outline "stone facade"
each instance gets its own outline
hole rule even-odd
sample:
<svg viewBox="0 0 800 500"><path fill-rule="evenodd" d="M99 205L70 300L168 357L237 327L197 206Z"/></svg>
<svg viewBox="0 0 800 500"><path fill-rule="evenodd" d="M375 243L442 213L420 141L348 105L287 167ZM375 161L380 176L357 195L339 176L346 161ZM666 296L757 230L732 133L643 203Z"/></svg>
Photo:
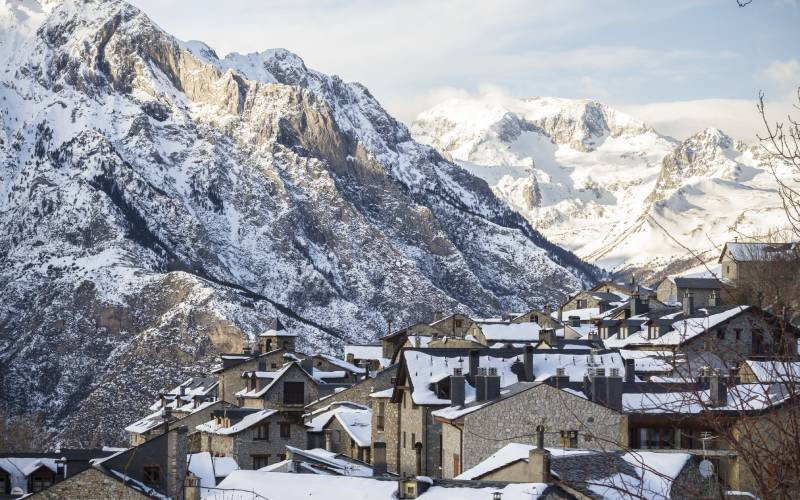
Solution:
<svg viewBox="0 0 800 500"><path fill-rule="evenodd" d="M466 315L457 313L435 321L430 325L437 331L438 335L463 338L474 322Z"/></svg>
<svg viewBox="0 0 800 500"><path fill-rule="evenodd" d="M428 406L412 404L410 389L404 389L401 401L398 405L399 415L399 459L398 472L402 474L409 474L424 475L432 477L441 477L441 425L434 421L431 413L442 406Z"/></svg>
<svg viewBox="0 0 800 500"><path fill-rule="evenodd" d="M686 293L690 291L693 295L694 302L697 307L706 307L709 303L709 299L713 293L717 294L720 305L724 295L719 288L689 288L677 286L675 282L668 278L664 278L656 289L656 296L659 301L666 304L671 304L683 302Z"/></svg>
<svg viewBox="0 0 800 500"><path fill-rule="evenodd" d="M391 402L391 396L382 398L372 398L372 442L382 442L386 444L386 453L387 471L397 473L399 470L399 455L401 448L399 429L399 405Z"/></svg>
<svg viewBox="0 0 800 500"><path fill-rule="evenodd" d="M335 402L347 401L364 405L370 406L373 398L368 397L371 393L381 391L393 387L393 379L396 375L398 365L393 365L377 373L375 377L362 380L350 387L330 395L325 396L308 404L305 409L307 413L326 407Z"/></svg>
<svg viewBox="0 0 800 500"><path fill-rule="evenodd" d="M303 423L294 413L278 412L262 420L260 424L269 424L268 439L257 439L257 424L236 434L230 435L223 435L207 432L199 432L192 441L191 452L207 451L214 456L222 456L233 457L242 469L252 469L257 465L263 466L281 461L286 457L286 445L305 449L307 441L306 430ZM288 426L289 437L281 437L281 424Z"/></svg>
<svg viewBox="0 0 800 500"><path fill-rule="evenodd" d="M180 425L186 426L190 434L194 431L196 426L212 419L212 415L214 411L222 408L223 401L217 401L207 407L185 416L170 423L170 426ZM129 445L133 447L137 446L163 433L163 425L144 433L139 433L129 432Z"/></svg>
<svg viewBox="0 0 800 500"><path fill-rule="evenodd" d="M302 354L281 349L279 349L262 354L256 358L245 361L229 368L217 371L215 374L219 382L218 389L219 399L232 404L237 404L237 399L235 394L246 387L246 382L241 376L243 372L250 371L256 371L259 367L259 362L268 371L277 371L285 364L286 360L284 356L289 353L299 358L306 358Z"/></svg>
<svg viewBox="0 0 800 500"><path fill-rule="evenodd" d="M361 447L353 440L346 430L337 419L333 418L325 425L324 430L326 437L326 449L366 463L371 463L371 458L370 447Z"/></svg>
<svg viewBox="0 0 800 500"><path fill-rule="evenodd" d="M119 481L95 469L91 468L66 479L40 492L31 495L27 498L62 500L67 499L96 500L106 500L110 498L121 500L144 500L150 498Z"/></svg>
<svg viewBox="0 0 800 500"><path fill-rule="evenodd" d="M591 449L621 449L628 445L628 421L625 415L580 397L544 384L540 384L530 389L488 405L461 418L457 426L450 423L442 423L443 462L442 469L444 478L452 478L455 470L463 471L476 465L506 445L513 442L536 445L535 427L539 425L545 425L545 447L563 447L562 432L577 431L575 447ZM485 422L492 422L490 427ZM456 468L456 461L460 462Z"/></svg>

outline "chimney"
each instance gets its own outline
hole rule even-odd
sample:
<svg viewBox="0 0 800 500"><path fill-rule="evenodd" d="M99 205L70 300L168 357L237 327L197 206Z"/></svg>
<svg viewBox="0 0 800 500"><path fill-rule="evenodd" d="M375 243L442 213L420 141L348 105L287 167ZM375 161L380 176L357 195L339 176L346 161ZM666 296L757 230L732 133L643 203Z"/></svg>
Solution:
<svg viewBox="0 0 800 500"><path fill-rule="evenodd" d="M709 380L710 398L710 405L716 407L727 406L727 387L724 380L720 376L718 372L714 372L708 379Z"/></svg>
<svg viewBox="0 0 800 500"><path fill-rule="evenodd" d="M331 429L325 429L323 430L325 441L325 450L329 451L330 452L336 452L333 448L333 430Z"/></svg>
<svg viewBox="0 0 800 500"><path fill-rule="evenodd" d="M486 376L486 368L478 368L478 374L474 379L476 395L475 401L482 402L486 400L486 386L485 382Z"/></svg>
<svg viewBox="0 0 800 500"><path fill-rule="evenodd" d="M200 500L201 496L200 491L200 479L194 474L190 473L190 474L186 476L184 483L184 493L183 500Z"/></svg>
<svg viewBox="0 0 800 500"><path fill-rule="evenodd" d="M244 346L242 352L245 356L246 355L250 356L252 353L252 348L248 345L249 346Z"/></svg>
<svg viewBox="0 0 800 500"><path fill-rule="evenodd" d="M607 378L606 385L607 394L606 395L606 403L609 408L619 411L622 411L622 378L620 375L618 368L611 368L610 374Z"/></svg>
<svg viewBox="0 0 800 500"><path fill-rule="evenodd" d="M559 305L558 309L557 320L560 322L558 323L563 323L563 305Z"/></svg>
<svg viewBox="0 0 800 500"><path fill-rule="evenodd" d="M460 368L455 368L453 374L450 378L450 383L451 405L463 407L465 400L465 379Z"/></svg>
<svg viewBox="0 0 800 500"><path fill-rule="evenodd" d="M695 313L694 300L694 295L690 292L685 292L684 299L682 303L683 309L683 314L685 318Z"/></svg>
<svg viewBox="0 0 800 500"><path fill-rule="evenodd" d="M267 370L267 366L266 359L259 359L258 362L257 367L257 371L262 372L266 372Z"/></svg>
<svg viewBox="0 0 800 500"><path fill-rule="evenodd" d="M719 294L717 290L712 290L708 298L708 307L716 307L720 305Z"/></svg>
<svg viewBox="0 0 800 500"><path fill-rule="evenodd" d="M493 368L489 368L485 380L485 400L493 400L499 398L500 394L500 377L497 372L497 368L491 367Z"/></svg>
<svg viewBox="0 0 800 500"><path fill-rule="evenodd" d="M557 342L556 330L552 329L541 329L539 335L539 340L546 343L551 346L555 346Z"/></svg>
<svg viewBox="0 0 800 500"><path fill-rule="evenodd" d="M174 498L179 498L185 479L187 468L187 438L188 428L185 426L180 426L167 433L166 480L166 492L169 497Z"/></svg>
<svg viewBox="0 0 800 500"><path fill-rule="evenodd" d="M387 472L386 449L386 442L372 442L372 460L373 476L384 476Z"/></svg>
<svg viewBox="0 0 800 500"><path fill-rule="evenodd" d="M649 308L647 301L642 300L640 294L636 290L631 296L629 302L630 312L630 316L636 316L648 312Z"/></svg>
<svg viewBox="0 0 800 500"><path fill-rule="evenodd" d="M635 359L624 359L625 367L625 383L635 383Z"/></svg>
<svg viewBox="0 0 800 500"><path fill-rule="evenodd" d="M347 353L346 357L346 361L352 364L354 364L355 360L354 353L350 352L352 353Z"/></svg>
<svg viewBox="0 0 800 500"><path fill-rule="evenodd" d="M572 315L573 316L569 316L569 325L572 327L580 327L581 325L581 320L580 316L576 316Z"/></svg>
<svg viewBox="0 0 800 500"><path fill-rule="evenodd" d="M569 377L566 373L565 368L561 367L558 367L554 376L549 379L551 383L554 387L559 388L566 387L569 382Z"/></svg>
<svg viewBox="0 0 800 500"><path fill-rule="evenodd" d="M477 376L479 368L480 356L480 351L476 349L472 349L469 353L469 377L474 386L475 381L475 377Z"/></svg>
<svg viewBox="0 0 800 500"><path fill-rule="evenodd" d="M527 482L534 483L542 483L546 484L550 482L550 452L544 448L544 427L540 425L536 427L537 433L537 448L530 449L529 453Z"/></svg>
<svg viewBox="0 0 800 500"><path fill-rule="evenodd" d="M534 382L533 359L533 354L534 348L530 345L524 345L524 380L530 382Z"/></svg>

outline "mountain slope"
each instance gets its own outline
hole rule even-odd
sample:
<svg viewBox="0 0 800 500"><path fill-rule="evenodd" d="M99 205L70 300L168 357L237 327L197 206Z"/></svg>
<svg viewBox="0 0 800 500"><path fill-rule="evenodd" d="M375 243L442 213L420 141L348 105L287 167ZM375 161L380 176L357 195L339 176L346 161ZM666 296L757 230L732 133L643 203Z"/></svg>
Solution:
<svg viewBox="0 0 800 500"><path fill-rule="evenodd" d="M661 135L637 120L594 101L542 98L497 101L486 98L452 99L422 113L411 127L418 140L432 145L487 181L494 191L550 239L576 252L579 256L614 271L635 271L644 279L698 265L694 252L704 259L712 258L718 246L737 235L755 234L784 223L771 172L752 149L715 129L705 130L682 142Z"/></svg>
<svg viewBox="0 0 800 500"><path fill-rule="evenodd" d="M13 414L40 412L65 444L89 445L119 440L122 425L139 416L134 412L158 390L210 365L218 351L237 350L275 315L301 334L301 348L331 350L346 341L370 339L384 331L387 320L396 325L427 317L436 309L458 309L485 314L552 303L568 291L596 278L597 270L544 239L490 190L487 184L412 139L407 129L386 113L365 87L307 69L300 58L282 49L221 58L200 42L180 42L164 32L137 9L120 1L7 2L0 3L0 53L8 62L0 75L0 224L9 229L0 234L0 407Z"/></svg>

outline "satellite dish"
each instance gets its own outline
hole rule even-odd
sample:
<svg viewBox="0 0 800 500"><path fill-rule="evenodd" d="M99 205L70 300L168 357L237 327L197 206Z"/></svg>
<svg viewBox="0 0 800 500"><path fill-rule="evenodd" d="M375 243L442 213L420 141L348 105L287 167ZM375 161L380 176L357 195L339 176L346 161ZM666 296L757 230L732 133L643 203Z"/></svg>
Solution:
<svg viewBox="0 0 800 500"><path fill-rule="evenodd" d="M711 477L714 473L714 466L712 462L706 459L705 459L700 462L699 467L699 471L701 475L705 478Z"/></svg>

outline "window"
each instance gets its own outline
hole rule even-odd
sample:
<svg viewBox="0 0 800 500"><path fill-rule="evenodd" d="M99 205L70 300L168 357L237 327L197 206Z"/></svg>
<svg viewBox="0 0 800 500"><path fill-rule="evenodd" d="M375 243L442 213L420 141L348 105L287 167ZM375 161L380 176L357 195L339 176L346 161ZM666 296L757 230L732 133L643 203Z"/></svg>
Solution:
<svg viewBox="0 0 800 500"><path fill-rule="evenodd" d="M578 431L574 430L570 430L568 431L561 431L561 442L562 448L578 448Z"/></svg>
<svg viewBox="0 0 800 500"><path fill-rule="evenodd" d="M735 336L735 340L740 341L741 339L741 337L742 329L738 328L736 329L734 329Z"/></svg>
<svg viewBox="0 0 800 500"><path fill-rule="evenodd" d="M583 309L587 308L587 300L585 299L578 299L577 302L577 309Z"/></svg>
<svg viewBox="0 0 800 500"><path fill-rule="evenodd" d="M530 321L534 323L538 323L538 315L531 315L530 320Z"/></svg>
<svg viewBox="0 0 800 500"><path fill-rule="evenodd" d="M143 466L144 479L144 483L149 486L156 488L160 488L160 466L158 465Z"/></svg>
<svg viewBox="0 0 800 500"><path fill-rule="evenodd" d="M412 433L411 436L411 443L413 447L416 443L416 438L415 433Z"/></svg>
<svg viewBox="0 0 800 500"><path fill-rule="evenodd" d="M278 454L277 456L279 461L283 461L286 460L286 454Z"/></svg>
<svg viewBox="0 0 800 500"><path fill-rule="evenodd" d="M454 322L455 328L461 328L463 325L463 320L461 319L455 319Z"/></svg>
<svg viewBox="0 0 800 500"><path fill-rule="evenodd" d="M251 455L253 467L254 471L269 465L269 461L270 455L266 454L267 455Z"/></svg>
<svg viewBox="0 0 800 500"><path fill-rule="evenodd" d="M385 402L379 402L377 420L376 424L378 431L384 431L385 419Z"/></svg>
<svg viewBox="0 0 800 500"><path fill-rule="evenodd" d="M266 351L269 352L272 350L272 341L271 339L267 339L266 344Z"/></svg>
<svg viewBox="0 0 800 500"><path fill-rule="evenodd" d="M724 340L725 338L726 332L724 328L719 328L716 333L719 340Z"/></svg>
<svg viewBox="0 0 800 500"><path fill-rule="evenodd" d="M283 438L290 438L291 428L291 423L287 422L282 422L279 424L280 428L280 437Z"/></svg>
<svg viewBox="0 0 800 500"><path fill-rule="evenodd" d="M639 428L640 438L640 447L646 449L670 449L674 448L675 432L673 428Z"/></svg>
<svg viewBox="0 0 800 500"><path fill-rule="evenodd" d="M269 423L263 423L256 426L256 433L255 440L260 440L269 441Z"/></svg>
<svg viewBox="0 0 800 500"><path fill-rule="evenodd" d="M402 443L403 448L405 448L407 447L406 432L404 431L403 430Z"/></svg>
<svg viewBox="0 0 800 500"><path fill-rule="evenodd" d="M278 368L278 364L276 363L271 363L271 367L272 369L276 369Z"/></svg>
<svg viewBox="0 0 800 500"><path fill-rule="evenodd" d="M284 404L304 404L304 382L290 382L284 382L283 399Z"/></svg>

